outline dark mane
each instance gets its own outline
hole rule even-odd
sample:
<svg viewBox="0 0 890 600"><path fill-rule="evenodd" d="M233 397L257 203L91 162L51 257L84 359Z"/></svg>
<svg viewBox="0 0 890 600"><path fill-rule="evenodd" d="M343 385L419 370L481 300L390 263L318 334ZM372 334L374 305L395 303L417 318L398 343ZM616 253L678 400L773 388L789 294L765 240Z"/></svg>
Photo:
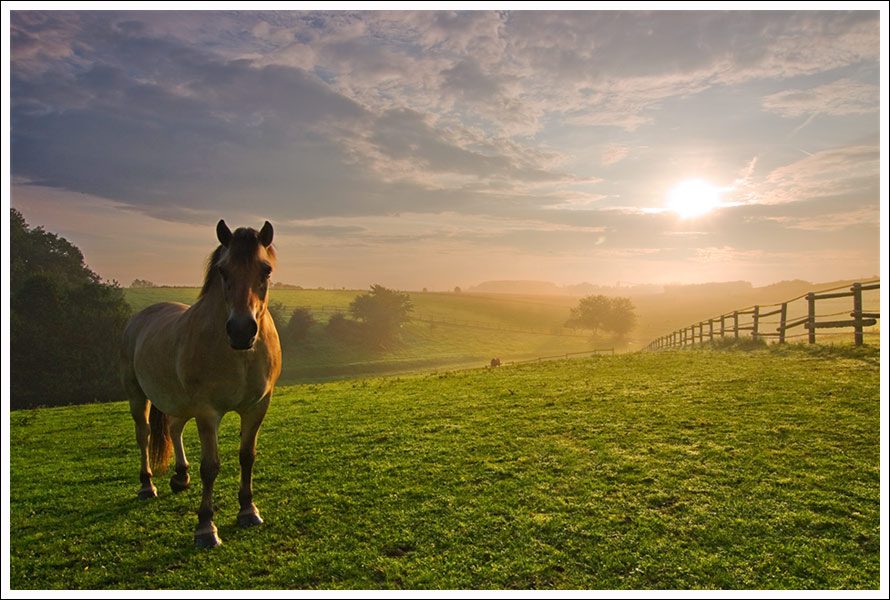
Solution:
<svg viewBox="0 0 890 600"><path fill-rule="evenodd" d="M230 262L247 262L254 259L258 248L260 244L257 231L251 228L239 228L234 232L228 248ZM210 256L207 262L204 281L199 298L208 293L219 278L219 272L215 269L227 247L219 245ZM265 249L274 263L275 253L271 245Z"/></svg>
<svg viewBox="0 0 890 600"><path fill-rule="evenodd" d="M206 295L211 289L213 284L218 277L218 274L215 268L225 248L221 245L219 245L210 256L207 263L204 282L199 297L200 298Z"/></svg>

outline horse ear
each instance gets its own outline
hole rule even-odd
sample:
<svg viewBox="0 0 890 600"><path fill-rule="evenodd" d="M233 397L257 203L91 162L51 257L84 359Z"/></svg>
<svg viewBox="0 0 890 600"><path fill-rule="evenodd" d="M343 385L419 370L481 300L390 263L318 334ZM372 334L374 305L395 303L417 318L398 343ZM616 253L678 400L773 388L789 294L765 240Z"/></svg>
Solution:
<svg viewBox="0 0 890 600"><path fill-rule="evenodd" d="M224 247L228 247L229 244L232 238L232 232L226 224L222 218L217 225L217 236L219 241Z"/></svg>
<svg viewBox="0 0 890 600"><path fill-rule="evenodd" d="M270 246L272 242L273 236L273 228L271 224L267 221L266 221L260 232L258 237L260 242L266 247Z"/></svg>

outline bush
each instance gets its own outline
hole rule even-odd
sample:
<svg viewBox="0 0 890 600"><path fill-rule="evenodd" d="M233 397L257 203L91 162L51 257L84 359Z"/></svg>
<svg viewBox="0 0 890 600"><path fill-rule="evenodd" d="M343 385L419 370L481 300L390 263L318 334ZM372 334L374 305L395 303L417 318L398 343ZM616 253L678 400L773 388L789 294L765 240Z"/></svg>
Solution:
<svg viewBox="0 0 890 600"><path fill-rule="evenodd" d="M361 328L361 324L347 318L345 314L341 313L335 313L329 320L326 326L326 332L332 337L340 341L347 342L360 342L363 338L363 333Z"/></svg>
<svg viewBox="0 0 890 600"><path fill-rule="evenodd" d="M311 328L315 321L309 309L302 307L296 307L292 313L286 327L286 338L291 342L299 342L306 338Z"/></svg>
<svg viewBox="0 0 890 600"><path fill-rule="evenodd" d="M283 338L283 333L287 323L286 307L282 302L276 301L270 301L268 304L267 309L274 322L280 338Z"/></svg>

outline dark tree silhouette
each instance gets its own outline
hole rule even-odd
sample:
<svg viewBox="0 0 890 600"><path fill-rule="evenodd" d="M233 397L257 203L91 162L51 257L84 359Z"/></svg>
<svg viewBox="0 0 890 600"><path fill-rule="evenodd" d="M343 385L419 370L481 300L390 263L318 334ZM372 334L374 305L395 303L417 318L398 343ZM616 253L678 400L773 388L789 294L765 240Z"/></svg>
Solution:
<svg viewBox="0 0 890 600"><path fill-rule="evenodd" d="M118 377L119 343L131 311L117 283L106 283L85 265L82 253L70 242L39 227L30 228L21 213L12 208L10 223L10 341L11 408L19 408L117 400L123 396Z"/></svg>
<svg viewBox="0 0 890 600"><path fill-rule="evenodd" d="M407 293L399 292L376 284L371 286L371 291L354 299L349 308L351 314L364 325L366 341L375 346L384 347L399 339L401 325L408 320L408 316L413 306Z"/></svg>

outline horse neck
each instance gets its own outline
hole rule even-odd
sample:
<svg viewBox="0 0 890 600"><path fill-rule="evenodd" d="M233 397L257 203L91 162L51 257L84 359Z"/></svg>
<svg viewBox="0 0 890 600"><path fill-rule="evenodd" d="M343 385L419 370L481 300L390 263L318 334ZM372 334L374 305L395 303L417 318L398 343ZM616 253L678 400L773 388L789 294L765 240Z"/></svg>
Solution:
<svg viewBox="0 0 890 600"><path fill-rule="evenodd" d="M225 324L228 317L228 311L218 282L200 296L196 302L189 309L190 318L197 328L203 331L217 332L221 339L225 340Z"/></svg>

